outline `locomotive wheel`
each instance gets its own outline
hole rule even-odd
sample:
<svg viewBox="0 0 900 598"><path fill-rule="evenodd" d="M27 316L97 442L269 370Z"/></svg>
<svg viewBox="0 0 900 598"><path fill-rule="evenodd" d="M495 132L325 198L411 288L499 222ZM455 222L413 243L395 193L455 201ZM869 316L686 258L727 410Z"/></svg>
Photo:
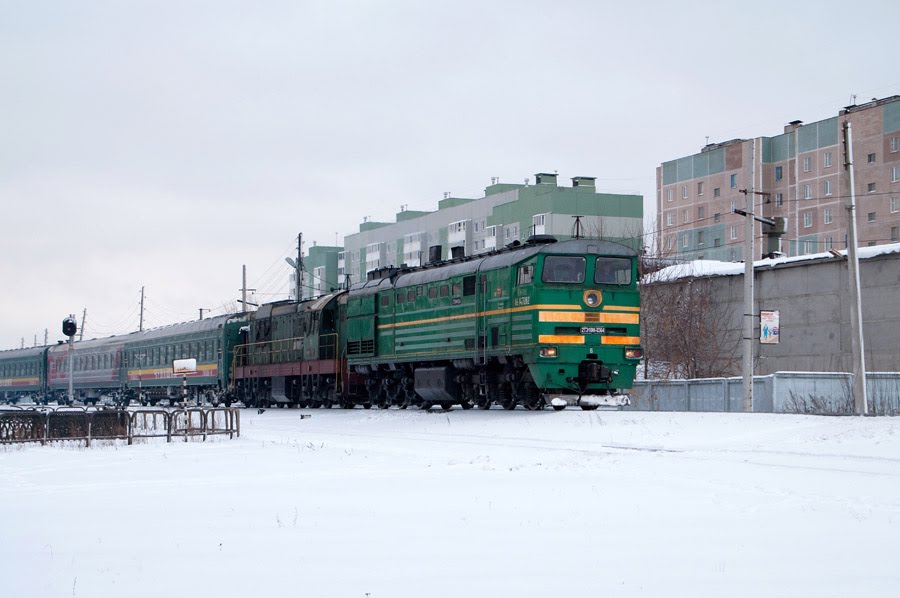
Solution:
<svg viewBox="0 0 900 598"><path fill-rule="evenodd" d="M489 410L492 406L492 401L485 397L483 400L477 402L477 407L481 410Z"/></svg>
<svg viewBox="0 0 900 598"><path fill-rule="evenodd" d="M469 400L465 399L459 403L464 410L468 410L473 408L474 407L474 403Z"/></svg>
<svg viewBox="0 0 900 598"><path fill-rule="evenodd" d="M585 411L592 411L598 409L599 405L581 405L581 409Z"/></svg>
<svg viewBox="0 0 900 598"><path fill-rule="evenodd" d="M553 410L556 411L561 411L565 409L566 407L566 405L552 405Z"/></svg>
<svg viewBox="0 0 900 598"><path fill-rule="evenodd" d="M503 384L499 390L499 396L498 403L506 410L514 410L516 406L517 402L513 395L511 386L507 384Z"/></svg>
<svg viewBox="0 0 900 598"><path fill-rule="evenodd" d="M444 411L448 411L452 410L453 403L447 402L442 402L440 405L442 410Z"/></svg>

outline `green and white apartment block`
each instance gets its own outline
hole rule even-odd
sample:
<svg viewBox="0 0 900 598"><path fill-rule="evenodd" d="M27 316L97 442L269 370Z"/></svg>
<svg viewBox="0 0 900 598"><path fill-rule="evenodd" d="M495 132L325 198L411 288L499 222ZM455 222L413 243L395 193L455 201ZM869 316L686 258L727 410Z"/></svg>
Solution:
<svg viewBox="0 0 900 598"><path fill-rule="evenodd" d="M575 236L577 222L580 236L618 241L638 249L642 247L643 196L639 195L602 193L597 192L594 177L573 177L571 186L559 186L556 174L538 173L533 183L511 184L494 181L485 190L484 197L473 199L445 196L434 212L403 210L396 214L396 222L362 222L357 233L345 237L343 250L337 257L337 276L343 283L364 281L368 272L387 266L420 266L429 263L429 248L440 245L442 259L487 253L515 242L525 242L530 235L552 235L561 240Z"/></svg>
<svg viewBox="0 0 900 598"><path fill-rule="evenodd" d="M734 213L735 208L746 211L748 197L741 190L755 190L752 213L777 221L775 227L755 221L754 235L761 240L758 258L774 252L795 256L846 248L849 222L846 209L850 195L850 177L844 165L843 133L845 121L851 123L858 238L861 247L900 242L900 95L841 108L836 116L808 124L798 121L789 122L780 136L739 139L706 145L699 153L670 161L657 168L657 241L661 255L682 259L743 260L744 216Z"/></svg>

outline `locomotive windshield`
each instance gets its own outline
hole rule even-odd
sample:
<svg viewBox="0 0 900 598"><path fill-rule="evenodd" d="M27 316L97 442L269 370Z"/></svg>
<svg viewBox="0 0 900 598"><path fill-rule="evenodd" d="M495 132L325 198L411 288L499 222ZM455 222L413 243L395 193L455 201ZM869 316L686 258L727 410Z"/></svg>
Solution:
<svg viewBox="0 0 900 598"><path fill-rule="evenodd" d="M572 256L547 256L544 261L541 281L548 283L571 283L576 284L584 282L586 261L584 257Z"/></svg>
<svg viewBox="0 0 900 598"><path fill-rule="evenodd" d="M600 284L609 284L626 285L631 283L632 273L632 265L629 259L618 258L598 257L596 261L594 282Z"/></svg>

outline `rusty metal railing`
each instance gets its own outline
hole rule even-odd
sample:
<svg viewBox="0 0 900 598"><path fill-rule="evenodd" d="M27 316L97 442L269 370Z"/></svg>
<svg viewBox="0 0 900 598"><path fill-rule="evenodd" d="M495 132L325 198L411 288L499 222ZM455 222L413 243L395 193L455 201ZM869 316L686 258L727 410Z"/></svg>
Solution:
<svg viewBox="0 0 900 598"><path fill-rule="evenodd" d="M201 436L204 442L211 435L240 436L240 411L235 408L183 408L170 411L162 409L141 409L130 411L119 409L101 409L63 407L56 409L12 409L0 411L0 444L13 443L38 442L45 446L48 442L70 440L84 441L89 448L93 440L126 440L130 446L135 439L165 437L169 443L175 437L183 437L185 441L192 437Z"/></svg>

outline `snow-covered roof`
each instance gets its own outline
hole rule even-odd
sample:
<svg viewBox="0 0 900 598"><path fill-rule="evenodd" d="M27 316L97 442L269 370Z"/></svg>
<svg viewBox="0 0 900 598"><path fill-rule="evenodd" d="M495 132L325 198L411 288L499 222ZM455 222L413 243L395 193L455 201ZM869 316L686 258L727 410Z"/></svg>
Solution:
<svg viewBox="0 0 900 598"><path fill-rule="evenodd" d="M642 283L666 282L683 278L700 277L742 275L745 267L743 262L725 262L710 260L695 260L667 267L642 277ZM754 269L760 268L773 267L786 264L827 259L835 259L835 255L829 252L824 252L791 257L766 258L754 262ZM900 242L869 247L860 247L857 254L861 260L889 254L900 253ZM845 257L848 250L839 250L838 254Z"/></svg>

